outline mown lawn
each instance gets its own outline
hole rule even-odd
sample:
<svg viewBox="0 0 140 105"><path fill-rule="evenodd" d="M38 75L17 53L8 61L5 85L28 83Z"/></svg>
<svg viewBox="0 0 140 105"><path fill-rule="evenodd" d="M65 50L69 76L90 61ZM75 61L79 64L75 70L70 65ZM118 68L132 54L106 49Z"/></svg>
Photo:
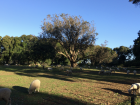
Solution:
<svg viewBox="0 0 140 105"><path fill-rule="evenodd" d="M98 73L99 69L95 69L94 67L89 69L85 67L82 71L78 68L73 70L73 74L71 76L67 76L65 72L54 67L53 70L48 71L47 69L37 68L33 68L21 66L0 66L0 88L5 87L10 88L12 91L11 97L12 101L12 105L116 105L120 103L122 103L122 105L126 105L125 101L129 100L131 95L129 95L127 89L129 89L132 83L135 83L140 81L140 77L139 79L140 74L138 73L135 77L131 72L128 76L125 71L121 70L121 71L111 75L103 75L105 74L99 75ZM41 82L40 92L38 93L34 93L30 95L28 94L27 89L29 88L30 84L34 79L39 79ZM4 105L6 104L2 101L1 100L0 105ZM134 69L128 68L132 72Z"/></svg>

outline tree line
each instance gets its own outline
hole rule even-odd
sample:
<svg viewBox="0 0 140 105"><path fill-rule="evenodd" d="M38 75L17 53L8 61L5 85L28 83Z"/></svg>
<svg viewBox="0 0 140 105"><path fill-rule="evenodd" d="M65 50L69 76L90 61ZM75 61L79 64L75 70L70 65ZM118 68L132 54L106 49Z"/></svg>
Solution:
<svg viewBox="0 0 140 105"><path fill-rule="evenodd" d="M100 46L99 45L95 45L96 37L99 34L95 32L95 30L94 25L82 19L81 16L77 17L78 16L70 16L66 14L63 14L59 15L54 15L52 18L49 14L47 17L48 21L46 23L46 19L44 19L43 26L40 27L43 31L39 36L29 35L22 35L19 37L11 37L7 35L3 37L0 37L2 39L0 40L1 50L0 60L4 65L4 63L8 63L12 61L14 65L16 63L25 64L25 62L30 63L30 61L34 62L35 64L38 62L42 62L43 66L46 61L46 60L50 59L51 60L51 64L61 64L65 65L69 63L74 68L77 64L77 62L81 62L83 65L88 60L90 60L92 65L106 64L107 65L118 65L123 64L127 65L129 63L133 61L134 62L140 58L139 51L139 38L134 41L134 45L128 48L128 47L123 46L117 47L113 49L106 47L106 42ZM132 60L132 56L134 56L133 58Z"/></svg>

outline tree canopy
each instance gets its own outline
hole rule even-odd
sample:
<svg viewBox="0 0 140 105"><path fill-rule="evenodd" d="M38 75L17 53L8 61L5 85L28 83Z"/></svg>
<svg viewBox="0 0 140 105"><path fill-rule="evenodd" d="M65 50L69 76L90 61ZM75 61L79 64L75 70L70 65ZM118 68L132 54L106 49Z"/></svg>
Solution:
<svg viewBox="0 0 140 105"><path fill-rule="evenodd" d="M82 20L80 15L79 18L76 16L69 16L65 14L61 14L60 16L56 15L53 16L55 17L51 17L49 14L47 17L48 21L47 23L45 18L44 21L42 28L43 32L41 35L44 38L53 38L59 42L63 48L64 51L58 51L58 53L63 55L70 60L71 64L72 67L76 65L74 64L80 60L78 59L77 58L78 54L80 53L84 53L84 52L90 45L94 45L95 41L95 36L99 34L95 33L95 28L89 22ZM92 55L87 55L90 56ZM81 59L83 59L82 57Z"/></svg>

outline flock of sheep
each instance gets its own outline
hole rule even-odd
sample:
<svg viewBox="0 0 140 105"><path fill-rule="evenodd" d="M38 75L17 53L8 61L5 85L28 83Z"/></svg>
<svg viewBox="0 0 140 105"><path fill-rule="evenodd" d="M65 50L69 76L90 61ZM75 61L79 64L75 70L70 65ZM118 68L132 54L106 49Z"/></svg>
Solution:
<svg viewBox="0 0 140 105"><path fill-rule="evenodd" d="M9 102L9 105L11 105L11 100L10 96L12 91L8 88L0 88L0 101L3 100L7 103L5 104L8 105ZM31 94L32 94L33 91L35 93L37 90L39 93L40 83L41 83L40 80L36 79L37 80L32 81L28 90L28 93Z"/></svg>
<svg viewBox="0 0 140 105"><path fill-rule="evenodd" d="M10 96L11 94L11 90L8 88L0 88L0 101L3 100L7 103L5 104L8 105L9 102L9 105L11 105L11 100ZM28 90L28 93L31 94L32 94L33 91L35 93L37 90L39 93L40 86L40 82L41 84L40 80L36 79L37 80L32 81ZM129 90L128 89L129 95L133 90L133 94L136 94L136 89L137 91L138 89L140 94L140 89L139 86L140 88L140 83L136 83L132 84ZM105 68L109 70L108 71L104 71L102 66L101 69L98 74L103 74L101 73L106 74L110 74L114 71L115 74L115 69L114 69L107 67ZM67 76L68 75L72 74L73 67L70 67L70 71L69 69L66 69ZM58 65L54 66L56 67L60 67L59 70L64 70L64 66ZM128 75L130 72L130 70L127 70L127 68L123 68L127 73ZM133 72L135 76L137 72L137 71L135 69ZM119 68L115 68L119 71L121 70ZM52 70L52 68L48 68L48 70ZM82 70L83 70L81 66L80 68ZM54 65L50 66L53 67L53 66ZM90 68L90 66L87 67ZM98 68L97 66L96 69ZM8 66L7 64L6 66Z"/></svg>
<svg viewBox="0 0 140 105"><path fill-rule="evenodd" d="M112 74L113 70L115 74L115 69L114 69L107 67L106 66L107 71L103 70L103 67L101 67L101 69L98 74ZM128 76L130 72L131 71L126 69L128 68L123 68L123 70L125 70L127 74ZM135 69L133 72L135 76L137 72L137 71ZM121 71L119 70L121 69L116 67L116 70L119 71ZM98 68L97 65L96 68ZM112 67L114 67L113 65Z"/></svg>

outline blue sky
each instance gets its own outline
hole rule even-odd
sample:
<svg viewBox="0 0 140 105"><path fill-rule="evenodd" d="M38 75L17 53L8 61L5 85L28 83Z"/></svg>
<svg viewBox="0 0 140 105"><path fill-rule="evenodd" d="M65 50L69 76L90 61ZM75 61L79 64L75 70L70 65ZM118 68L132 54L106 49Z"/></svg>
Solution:
<svg viewBox="0 0 140 105"><path fill-rule="evenodd" d="M121 46L124 46L129 47L129 46L134 44L133 40L135 40L138 36L138 34L137 34L140 29L140 6L136 6L127 0L1 0L0 3L0 36L4 37L5 35L14 36L20 36L24 34L28 35L31 34L37 36L38 36L41 31L42 33L41 27L43 19L47 17L48 14L52 15L55 14L59 14L64 13L68 14L72 16L77 16L81 15L84 20L89 22L94 21L94 27L96 28L96 32L100 34L95 38L97 38L96 45L102 45L106 39L108 41L107 46L108 47L113 48Z"/></svg>

